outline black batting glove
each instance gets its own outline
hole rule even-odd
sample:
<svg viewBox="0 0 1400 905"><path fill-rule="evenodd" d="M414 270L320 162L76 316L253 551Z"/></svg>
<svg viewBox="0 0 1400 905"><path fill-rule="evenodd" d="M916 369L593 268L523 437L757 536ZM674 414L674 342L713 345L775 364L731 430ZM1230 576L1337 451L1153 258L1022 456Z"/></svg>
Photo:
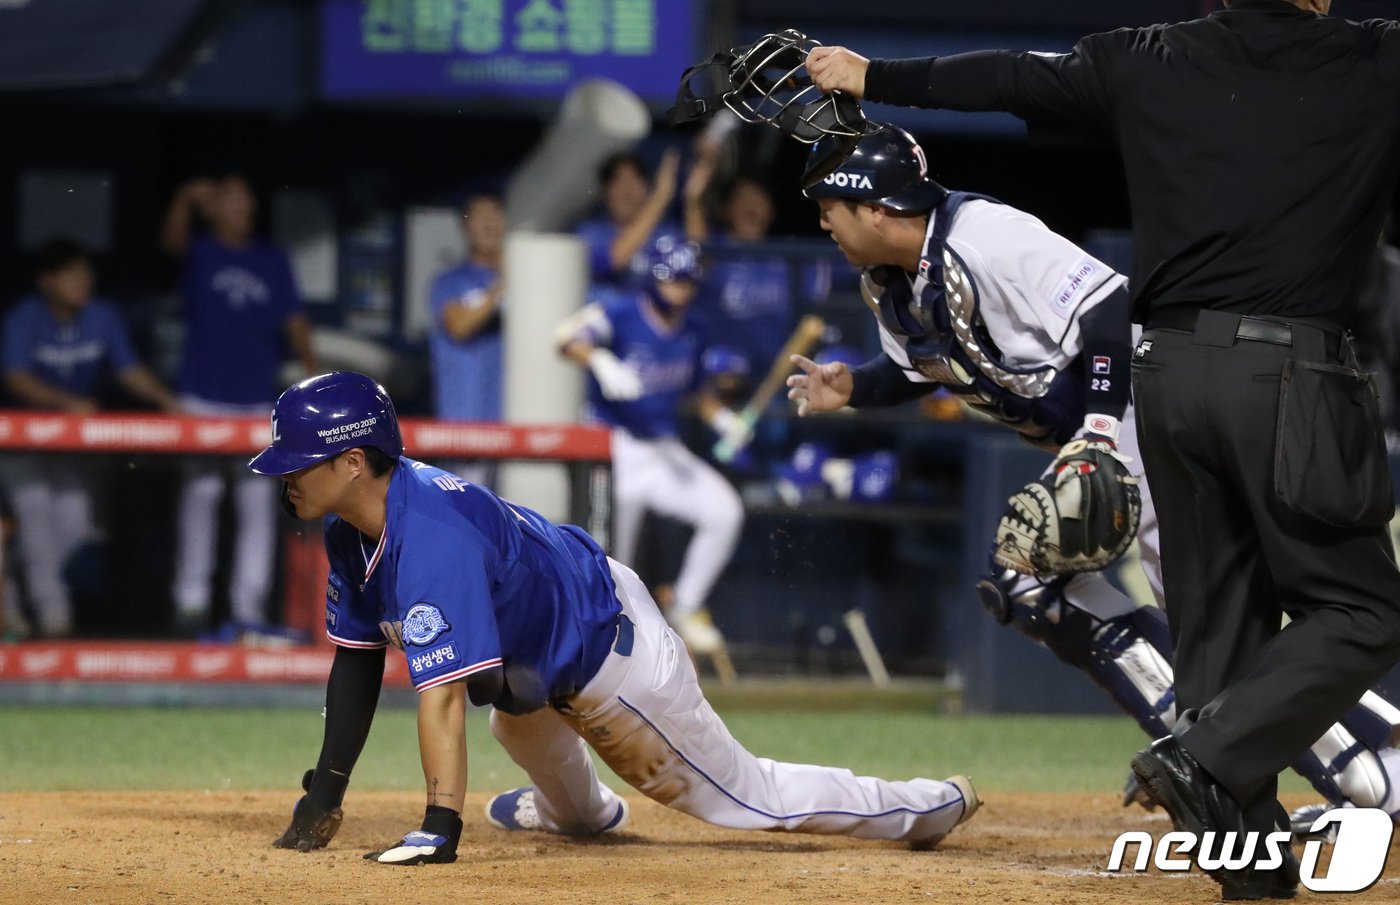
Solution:
<svg viewBox="0 0 1400 905"><path fill-rule="evenodd" d="M326 847L338 831L343 821L343 811L339 806L329 807L317 804L310 793L315 771L309 770L303 776L302 787L308 794L302 796L296 803L291 823L285 832L273 843L274 847L305 852ZM343 796L344 783L336 783Z"/></svg>

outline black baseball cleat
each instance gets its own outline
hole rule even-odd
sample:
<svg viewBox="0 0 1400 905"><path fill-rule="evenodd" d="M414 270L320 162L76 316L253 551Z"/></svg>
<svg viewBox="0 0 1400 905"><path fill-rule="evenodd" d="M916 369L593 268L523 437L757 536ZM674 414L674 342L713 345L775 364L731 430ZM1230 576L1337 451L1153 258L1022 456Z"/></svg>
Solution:
<svg viewBox="0 0 1400 905"><path fill-rule="evenodd" d="M1268 871L1252 870L1248 879L1240 883L1222 883L1222 901L1240 901L1274 899L1291 899L1297 896L1300 874L1300 862L1290 847L1283 850L1284 863L1279 867Z"/></svg>
<svg viewBox="0 0 1400 905"><path fill-rule="evenodd" d="M1175 830L1194 833L1199 839L1206 831L1218 834L1236 832L1241 840L1246 832L1242 812L1233 798L1180 744L1175 736L1168 736L1154 742L1149 748L1136 755L1131 762L1132 769L1150 799L1164 808L1172 819ZM1246 887L1252 879L1250 869L1227 869L1222 867L1207 872L1225 887Z"/></svg>

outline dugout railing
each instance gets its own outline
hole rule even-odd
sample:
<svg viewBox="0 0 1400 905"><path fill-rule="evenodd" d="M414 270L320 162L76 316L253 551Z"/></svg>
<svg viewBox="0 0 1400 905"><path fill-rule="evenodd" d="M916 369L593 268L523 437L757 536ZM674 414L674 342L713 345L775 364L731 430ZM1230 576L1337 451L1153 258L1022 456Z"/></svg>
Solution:
<svg viewBox="0 0 1400 905"><path fill-rule="evenodd" d="M323 632L323 605L328 569L316 524L279 517L280 582L276 590L282 625L311 640L307 645L267 643L258 645L191 643L147 640L144 632L131 639L88 639L0 644L0 682L292 683L324 681L332 652ZM163 470L178 481L177 460L189 456L224 457L235 467L263 448L272 438L267 418L178 416L155 413L108 413L83 416L41 412L0 410L0 473L7 454L90 455L133 470ZM567 473L566 518L605 539L610 515L610 431L590 425L524 425L447 422L412 417L401 419L406 455L429 461L487 460L556 463ZM143 600L117 588L113 605L126 607L149 622L149 613L134 608L158 606L169 594L154 578ZM142 520L161 520L160 512L114 513L108 518L109 544L117 532L138 530ZM390 658L385 678L390 685L407 685L407 677L401 658ZM16 582L6 581L7 593L18 593ZM147 563L153 576L162 574L156 563ZM7 562L7 569L22 568L22 562ZM173 507L164 518L175 519Z"/></svg>

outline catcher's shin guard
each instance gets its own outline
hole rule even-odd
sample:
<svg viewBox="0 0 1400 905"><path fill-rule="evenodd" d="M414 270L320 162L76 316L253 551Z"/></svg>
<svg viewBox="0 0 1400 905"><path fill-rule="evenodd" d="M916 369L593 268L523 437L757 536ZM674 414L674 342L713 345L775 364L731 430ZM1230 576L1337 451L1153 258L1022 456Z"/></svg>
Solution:
<svg viewBox="0 0 1400 905"><path fill-rule="evenodd" d="M1141 607L1104 619L1074 603L1075 592L1067 587L1075 577L1063 575L1045 582L1007 569L996 569L976 586L982 604L1003 624L1013 624L1019 631L1049 648L1060 660L1084 670L1153 739L1168 735L1176 720L1171 654L1172 648L1164 614L1154 607Z"/></svg>
<svg viewBox="0 0 1400 905"><path fill-rule="evenodd" d="M1397 731L1400 727L1400 711L1372 691L1367 694L1293 763L1294 769L1303 776L1332 804L1382 808L1395 815L1400 810L1400 754L1393 747Z"/></svg>

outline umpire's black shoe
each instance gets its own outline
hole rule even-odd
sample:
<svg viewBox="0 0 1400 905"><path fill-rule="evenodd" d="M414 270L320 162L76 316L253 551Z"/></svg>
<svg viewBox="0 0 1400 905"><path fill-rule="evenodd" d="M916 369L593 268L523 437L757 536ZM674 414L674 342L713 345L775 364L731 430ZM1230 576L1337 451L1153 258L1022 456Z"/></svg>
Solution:
<svg viewBox="0 0 1400 905"><path fill-rule="evenodd" d="M1176 830L1194 833L1198 837L1207 832L1223 833L1236 832L1244 839L1245 828L1242 812L1233 798L1179 743L1175 736L1166 736L1132 758L1131 767L1150 799L1164 808L1171 817ZM1208 873L1224 886L1243 887L1251 881L1251 871L1247 869L1232 870L1221 868Z"/></svg>
<svg viewBox="0 0 1400 905"><path fill-rule="evenodd" d="M1284 863L1278 868L1266 871L1253 870L1248 879L1241 883L1222 883L1222 900L1227 901L1260 900L1265 899L1292 899L1297 895L1300 873L1300 863L1291 848L1285 848L1283 853Z"/></svg>

